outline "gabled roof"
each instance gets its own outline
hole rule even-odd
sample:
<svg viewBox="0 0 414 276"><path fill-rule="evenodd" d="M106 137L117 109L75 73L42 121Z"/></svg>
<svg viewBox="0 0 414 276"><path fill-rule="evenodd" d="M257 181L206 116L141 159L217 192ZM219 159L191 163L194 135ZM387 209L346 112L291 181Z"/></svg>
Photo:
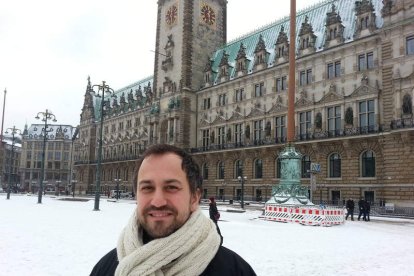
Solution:
<svg viewBox="0 0 414 276"><path fill-rule="evenodd" d="M246 47L245 51L247 59L254 61L254 52L261 34L262 35L269 56L267 60L268 67L274 66L275 52L275 44L283 26L285 33L289 35L290 31L289 16L283 18L232 41L231 41L216 51L212 56L212 71L217 73L213 73L213 83L216 84L219 70L219 66L224 52L228 55L228 62L230 66L230 79L234 78L236 65L235 67L236 58L240 48L241 42ZM325 33L327 13L332 10L332 4L334 4L345 28L344 33L344 43L352 41L355 31L356 26L355 1L349 0L326 0L297 13L296 24L296 41L298 41L298 36L302 24L305 20L306 15L308 18L308 23L312 25L314 33L317 36L315 44L316 51L322 51L325 41ZM381 28L383 24L383 20L381 16L382 0L372 0L376 16L376 27ZM253 72L254 62L249 62L247 70L248 74ZM296 49L300 46L296 42Z"/></svg>

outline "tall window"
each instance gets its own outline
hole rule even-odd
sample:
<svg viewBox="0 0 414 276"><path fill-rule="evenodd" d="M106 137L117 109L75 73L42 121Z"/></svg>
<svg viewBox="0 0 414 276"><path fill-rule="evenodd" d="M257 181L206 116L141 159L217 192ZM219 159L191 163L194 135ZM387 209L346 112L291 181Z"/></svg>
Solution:
<svg viewBox="0 0 414 276"><path fill-rule="evenodd" d="M333 63L329 63L327 66L327 75L328 79L330 79L338 77L341 75L341 62L339 61L337 61Z"/></svg>
<svg viewBox="0 0 414 276"><path fill-rule="evenodd" d="M283 91L287 89L287 76L282 76L284 77L280 77L276 79L276 92L280 92Z"/></svg>
<svg viewBox="0 0 414 276"><path fill-rule="evenodd" d="M365 151L361 156L361 173L362 177L375 177L376 172L375 163L375 156L373 151L369 150L367 151Z"/></svg>
<svg viewBox="0 0 414 276"><path fill-rule="evenodd" d="M285 122L286 116L280 116L275 118L275 132L276 130L275 136L277 140L277 142L282 142L285 140L286 136L286 127Z"/></svg>
<svg viewBox="0 0 414 276"><path fill-rule="evenodd" d="M203 109L205 110L210 109L211 105L211 103L210 98L207 98L203 99Z"/></svg>
<svg viewBox="0 0 414 276"><path fill-rule="evenodd" d="M238 146L239 145L242 143L242 124L235 124L234 127L235 142Z"/></svg>
<svg viewBox="0 0 414 276"><path fill-rule="evenodd" d="M327 112L328 114L328 129L329 133L331 136L335 136L339 135L341 128L341 110L340 106L337 106L333 107L329 107Z"/></svg>
<svg viewBox="0 0 414 276"><path fill-rule="evenodd" d="M223 94L219 95L219 100L218 105L221 106L225 106L226 104L226 94Z"/></svg>
<svg viewBox="0 0 414 276"><path fill-rule="evenodd" d="M203 133L202 135L203 147L206 148L209 146L209 138L210 140L209 130L207 129L208 130L203 130L202 133Z"/></svg>
<svg viewBox="0 0 414 276"><path fill-rule="evenodd" d="M334 153L329 156L329 177L333 178L337 178L341 177L341 158L339 154L338 153Z"/></svg>
<svg viewBox="0 0 414 276"><path fill-rule="evenodd" d="M224 179L225 175L225 168L224 163L223 161L219 161L217 167L217 178L220 179Z"/></svg>
<svg viewBox="0 0 414 276"><path fill-rule="evenodd" d="M375 122L374 100L368 100L359 103L359 122L361 129L361 131L370 131L374 130Z"/></svg>
<svg viewBox="0 0 414 276"><path fill-rule="evenodd" d="M240 89L236 89L235 94L235 101L238 102L242 101L244 97L244 89L242 88L238 88Z"/></svg>
<svg viewBox="0 0 414 276"><path fill-rule="evenodd" d="M204 163L202 166L202 175L203 179L208 179L209 170L208 163Z"/></svg>
<svg viewBox="0 0 414 276"><path fill-rule="evenodd" d="M254 178L257 179L261 179L263 176L263 163L261 159L256 159L254 163Z"/></svg>
<svg viewBox="0 0 414 276"><path fill-rule="evenodd" d="M414 35L407 37L406 40L406 51L407 55L413 55L414 53Z"/></svg>
<svg viewBox="0 0 414 276"><path fill-rule="evenodd" d="M263 96L264 92L264 83L262 82L263 83L256 84L255 87L255 97L259 97Z"/></svg>
<svg viewBox="0 0 414 276"><path fill-rule="evenodd" d="M254 138L255 142L261 141L262 139L263 125L263 121L261 120L257 120L259 121L254 121Z"/></svg>
<svg viewBox="0 0 414 276"><path fill-rule="evenodd" d="M218 139L217 144L220 145L224 145L225 141L225 127L223 126L218 128Z"/></svg>
<svg viewBox="0 0 414 276"><path fill-rule="evenodd" d="M235 178L237 178L239 176L243 176L243 162L241 160L237 160L235 163L234 179Z"/></svg>
<svg viewBox="0 0 414 276"><path fill-rule="evenodd" d="M368 69L372 69L374 66L373 56L373 52L369 52L369 53L359 55L358 58L358 70L361 71Z"/></svg>
<svg viewBox="0 0 414 276"><path fill-rule="evenodd" d="M303 112L299 113L299 130L301 138L303 139L307 138L308 131L311 127L311 111L307 111L309 112Z"/></svg>
<svg viewBox="0 0 414 276"><path fill-rule="evenodd" d="M306 155L305 154L302 158L302 178L310 178L310 170L311 160L310 156Z"/></svg>
<svg viewBox="0 0 414 276"><path fill-rule="evenodd" d="M310 84L312 81L312 69L308 69L306 70L300 71L299 80L299 84L300 86L304 86Z"/></svg>

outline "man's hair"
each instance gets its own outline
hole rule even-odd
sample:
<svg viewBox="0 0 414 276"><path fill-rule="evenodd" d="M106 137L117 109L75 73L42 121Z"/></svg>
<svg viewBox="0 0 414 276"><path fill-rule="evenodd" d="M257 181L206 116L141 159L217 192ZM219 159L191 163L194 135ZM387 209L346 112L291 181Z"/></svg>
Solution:
<svg viewBox="0 0 414 276"><path fill-rule="evenodd" d="M191 155L182 149L172 145L164 144L158 144L152 146L148 148L138 160L134 171L133 184L133 188L136 195L137 191L138 173L143 161L148 157L152 155L164 155L170 153L174 154L178 156L182 159L181 167L186 174L189 184L191 193L194 194L197 192L197 189L201 190L202 184L202 178L200 173L200 169L198 165L191 156Z"/></svg>

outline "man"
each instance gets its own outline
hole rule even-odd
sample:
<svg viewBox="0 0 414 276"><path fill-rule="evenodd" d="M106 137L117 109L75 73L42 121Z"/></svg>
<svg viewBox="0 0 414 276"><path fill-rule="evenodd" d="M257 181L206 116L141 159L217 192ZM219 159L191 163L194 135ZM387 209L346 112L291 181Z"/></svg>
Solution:
<svg viewBox="0 0 414 276"><path fill-rule="evenodd" d="M220 237L217 232L215 224L200 211L199 205L201 186L201 177L199 167L187 153L176 147L168 145L155 145L147 150L137 164L137 181L134 181L134 191L136 189L137 207L128 224L120 235L116 249L112 250L99 261L92 270L91 275L204 275L256 275L250 265L234 252L220 245Z"/></svg>
<svg viewBox="0 0 414 276"><path fill-rule="evenodd" d="M367 200L365 200L365 212L364 221L370 221L370 210L371 206L369 201Z"/></svg>
<svg viewBox="0 0 414 276"><path fill-rule="evenodd" d="M353 216L354 208L354 202L352 198L351 197L348 201L347 199L346 206L347 211L346 218L347 221L348 216L351 215L351 219L352 221L354 220Z"/></svg>
<svg viewBox="0 0 414 276"><path fill-rule="evenodd" d="M363 198L359 198L361 199L358 201L359 214L358 217L358 221L360 220L361 216L363 216L363 220L365 220L366 216L365 211L365 202Z"/></svg>

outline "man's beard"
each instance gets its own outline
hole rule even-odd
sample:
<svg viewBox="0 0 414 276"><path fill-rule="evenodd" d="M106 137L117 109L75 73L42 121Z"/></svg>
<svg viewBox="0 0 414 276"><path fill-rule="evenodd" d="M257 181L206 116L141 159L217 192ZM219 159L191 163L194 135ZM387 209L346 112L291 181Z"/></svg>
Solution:
<svg viewBox="0 0 414 276"><path fill-rule="evenodd" d="M181 227L187 221L188 217L183 219L178 216L178 211L174 208L170 206L165 206L158 208L153 206L149 206L144 209L142 213L138 217L138 222L149 236L154 239L166 237L173 233ZM149 223L147 219L149 217L148 213L152 211L165 211L172 212L173 220L168 226L166 221L157 221ZM190 216L191 214L190 210L189 212Z"/></svg>

